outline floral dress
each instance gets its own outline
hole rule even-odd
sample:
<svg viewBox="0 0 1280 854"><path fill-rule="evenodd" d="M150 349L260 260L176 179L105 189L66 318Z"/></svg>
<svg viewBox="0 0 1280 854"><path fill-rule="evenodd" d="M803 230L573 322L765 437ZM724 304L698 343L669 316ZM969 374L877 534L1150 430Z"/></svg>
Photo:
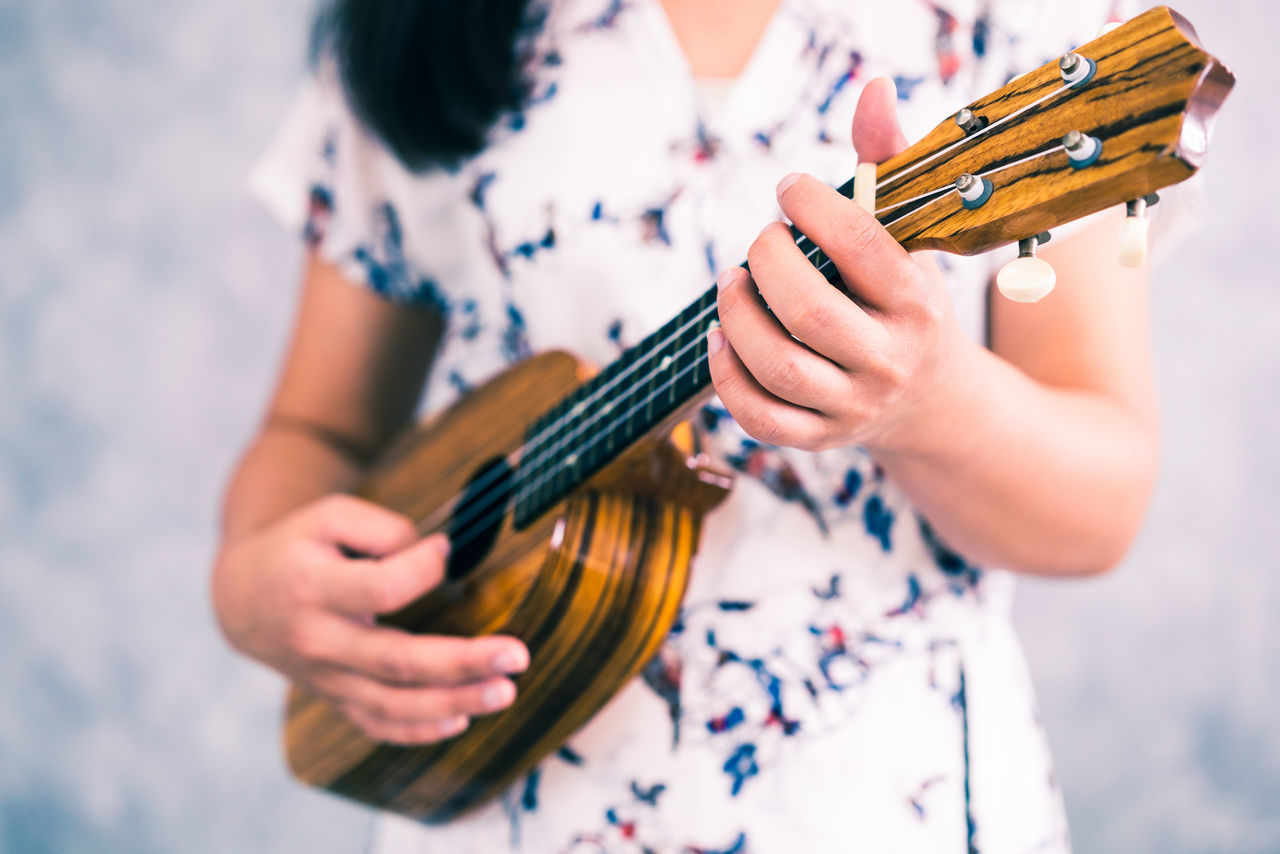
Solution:
<svg viewBox="0 0 1280 854"><path fill-rule="evenodd" d="M706 445L739 475L731 497L708 517L682 614L658 656L586 726L497 801L447 826L427 827L391 815L377 823L376 852L619 852L1025 852L1069 849L1065 820L1026 670L1010 623L1011 577L950 551L864 449L852 447L817 453L761 445L742 432L722 407L712 402L694 419ZM836 185L854 171L849 124L861 86L875 75L893 76L908 137L918 136L970 100L1092 36L1115 11L1108 0L1036 3L1029 0L784 0L719 110L707 109L658 0L577 0L551 3L530 46L532 90L521 111L501 118L486 149L455 170L411 175L354 121L329 72L308 83L252 178L254 188L282 219L356 281L395 301L434 307L447 317L447 329L425 398L428 410L446 405L505 366L538 351L561 347L602 365L669 319L704 290L720 270L740 261L763 224L779 216L773 189L781 175L802 169ZM942 257L958 313L971 334L982 340L990 261Z"/></svg>

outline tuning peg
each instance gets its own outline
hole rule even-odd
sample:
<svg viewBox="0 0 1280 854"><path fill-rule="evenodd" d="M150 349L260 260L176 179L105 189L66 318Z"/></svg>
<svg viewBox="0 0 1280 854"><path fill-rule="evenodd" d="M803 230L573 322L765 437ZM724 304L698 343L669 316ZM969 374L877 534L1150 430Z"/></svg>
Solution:
<svg viewBox="0 0 1280 854"><path fill-rule="evenodd" d="M988 124L988 120L984 117L976 114L970 109L966 107L962 109L954 115L954 122L966 135L970 135L982 129Z"/></svg>
<svg viewBox="0 0 1280 854"><path fill-rule="evenodd" d="M1056 282L1056 274L1051 265L1036 256L1036 248L1049 241L1049 233L1045 233L1019 241L1019 257L1005 265L997 274L996 283L999 290L1005 297L1016 302L1031 303L1038 302L1053 290Z"/></svg>
<svg viewBox="0 0 1280 854"><path fill-rule="evenodd" d="M1147 215L1147 208L1158 201L1159 197L1154 193L1127 203L1126 217L1121 232L1119 262L1121 266L1133 268L1141 267L1146 262L1148 251L1148 238L1150 221Z"/></svg>
<svg viewBox="0 0 1280 854"><path fill-rule="evenodd" d="M1061 77L1066 86L1073 89L1083 88L1094 78L1097 66L1094 60L1086 58L1075 52L1068 52L1059 59L1059 69Z"/></svg>
<svg viewBox="0 0 1280 854"><path fill-rule="evenodd" d="M1082 169L1094 164L1100 158L1102 151L1102 142L1095 137L1084 134L1077 130L1072 130L1063 137L1061 143L1068 156L1070 165L1076 169Z"/></svg>

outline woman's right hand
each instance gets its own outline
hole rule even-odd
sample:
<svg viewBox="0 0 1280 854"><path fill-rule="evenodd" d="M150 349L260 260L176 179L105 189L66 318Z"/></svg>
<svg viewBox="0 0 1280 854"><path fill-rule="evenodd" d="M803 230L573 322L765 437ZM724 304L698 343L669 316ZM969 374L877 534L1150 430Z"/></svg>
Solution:
<svg viewBox="0 0 1280 854"><path fill-rule="evenodd" d="M409 519L372 503L346 495L332 495L317 500L255 532L223 544L213 571L213 600L221 628L233 647L272 667L301 686L332 700L371 738L405 745L438 741L464 731L473 715L499 711L515 699L515 684L505 676L523 671L529 663L529 652L517 638L497 636L473 638L415 635L375 624L376 616L404 608L443 580L448 544L443 534L420 539ZM376 557L350 558L350 552Z"/></svg>

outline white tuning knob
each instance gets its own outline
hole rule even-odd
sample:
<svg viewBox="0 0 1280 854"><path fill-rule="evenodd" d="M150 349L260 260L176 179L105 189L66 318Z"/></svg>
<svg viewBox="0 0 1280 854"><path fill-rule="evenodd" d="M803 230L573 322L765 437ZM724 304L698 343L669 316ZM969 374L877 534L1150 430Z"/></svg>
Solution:
<svg viewBox="0 0 1280 854"><path fill-rule="evenodd" d="M1056 281L1056 273L1050 264L1042 259L1031 256L1018 258L1005 265L997 275L997 286L1003 296L1016 302L1034 303L1039 301L1054 289Z"/></svg>
<svg viewBox="0 0 1280 854"><path fill-rule="evenodd" d="M1019 257L1005 265L998 273L996 279L997 286L1002 295L1015 302L1030 303L1038 302L1052 291L1056 283L1056 274L1051 265L1035 255L1037 245L1047 241L1048 234L1019 241Z"/></svg>
<svg viewBox="0 0 1280 854"><path fill-rule="evenodd" d="M1142 266L1147 259L1148 239L1150 220L1144 216L1128 216L1124 221L1121 232L1119 259L1119 264L1124 267L1137 268Z"/></svg>
<svg viewBox="0 0 1280 854"><path fill-rule="evenodd" d="M1147 215L1147 208L1159 200L1157 194L1150 194L1144 197L1130 201L1127 205L1126 217L1121 232L1119 262L1121 266L1133 268L1141 267L1146 261L1147 257L1149 226L1150 221Z"/></svg>

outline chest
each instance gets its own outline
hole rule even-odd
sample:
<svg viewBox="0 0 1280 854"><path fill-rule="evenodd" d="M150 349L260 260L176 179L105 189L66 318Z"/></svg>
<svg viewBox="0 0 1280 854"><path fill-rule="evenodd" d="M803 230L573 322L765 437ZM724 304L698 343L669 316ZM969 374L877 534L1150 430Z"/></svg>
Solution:
<svg viewBox="0 0 1280 854"><path fill-rule="evenodd" d="M493 144L460 173L459 237L444 249L459 256L450 290L472 295L477 319L465 322L500 340L507 359L557 346L602 363L665 322L704 290L721 269L740 262L760 228L779 216L773 186L788 171L806 171L836 185L850 176L856 163L848 128L864 81L884 74L898 81L903 119L910 135L918 135L968 98L975 73L974 18L953 4L947 11L928 3L782 4L768 22L722 110L713 116L700 101L677 33L657 0L624 4L564 4L536 45L529 105L499 128Z"/></svg>

